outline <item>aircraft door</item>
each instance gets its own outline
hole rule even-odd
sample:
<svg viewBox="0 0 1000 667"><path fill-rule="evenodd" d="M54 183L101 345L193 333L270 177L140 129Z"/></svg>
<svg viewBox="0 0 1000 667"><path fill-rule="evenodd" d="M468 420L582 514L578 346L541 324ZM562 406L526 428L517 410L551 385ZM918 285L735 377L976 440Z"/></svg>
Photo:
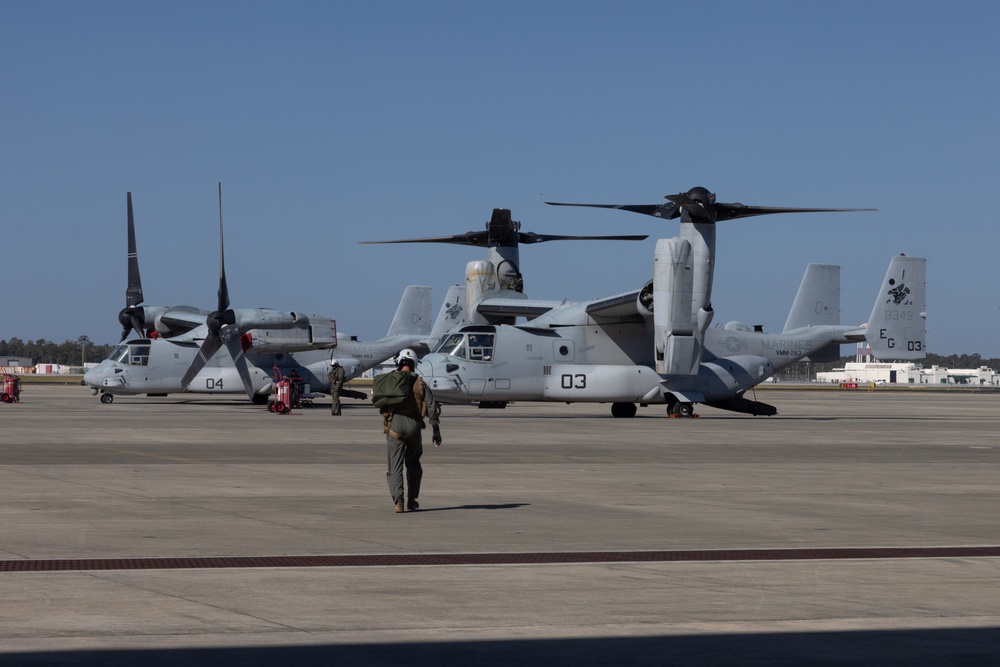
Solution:
<svg viewBox="0 0 1000 667"><path fill-rule="evenodd" d="M553 356L556 361L561 362L572 362L575 358L575 345L573 340L569 339L560 338L553 341Z"/></svg>

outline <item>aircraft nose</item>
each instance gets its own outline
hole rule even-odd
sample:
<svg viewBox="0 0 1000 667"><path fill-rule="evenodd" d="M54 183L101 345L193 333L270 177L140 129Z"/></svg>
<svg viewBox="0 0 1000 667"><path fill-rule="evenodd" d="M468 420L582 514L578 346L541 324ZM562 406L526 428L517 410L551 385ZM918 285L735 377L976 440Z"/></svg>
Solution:
<svg viewBox="0 0 1000 667"><path fill-rule="evenodd" d="M87 370L84 374L83 379L84 384L91 387L96 387L101 385L104 373L100 366L98 366Z"/></svg>
<svg viewBox="0 0 1000 667"><path fill-rule="evenodd" d="M84 384L93 388L100 388L109 385L108 379L113 377L116 381L109 384L122 384L122 376L118 374L114 373L115 365L106 360L96 366L88 370L84 373L83 380Z"/></svg>

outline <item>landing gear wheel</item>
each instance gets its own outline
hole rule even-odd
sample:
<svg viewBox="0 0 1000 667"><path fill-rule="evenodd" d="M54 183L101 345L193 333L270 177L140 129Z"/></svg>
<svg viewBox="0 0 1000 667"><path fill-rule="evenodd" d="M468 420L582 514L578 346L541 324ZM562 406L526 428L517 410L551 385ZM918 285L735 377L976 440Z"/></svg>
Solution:
<svg viewBox="0 0 1000 667"><path fill-rule="evenodd" d="M612 416L618 418L629 418L634 417L637 411L637 406L633 403L617 402L612 404L611 411Z"/></svg>
<svg viewBox="0 0 1000 667"><path fill-rule="evenodd" d="M692 403L683 402L676 404L675 409L675 413L678 417L687 418L692 417L694 412L694 408Z"/></svg>
<svg viewBox="0 0 1000 667"><path fill-rule="evenodd" d="M113 402L114 398L113 394L107 393L103 393L100 399L103 404L110 404Z"/></svg>

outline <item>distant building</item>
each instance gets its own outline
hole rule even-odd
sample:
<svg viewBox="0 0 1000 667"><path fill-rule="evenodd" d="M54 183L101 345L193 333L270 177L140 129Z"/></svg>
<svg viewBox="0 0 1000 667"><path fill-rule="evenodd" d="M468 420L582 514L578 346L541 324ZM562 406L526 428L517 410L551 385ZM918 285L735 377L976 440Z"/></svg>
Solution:
<svg viewBox="0 0 1000 667"><path fill-rule="evenodd" d="M946 384L953 385L1000 386L1000 378L994 370L984 366L974 369L949 369L936 366L926 369L919 364L909 363L874 362L849 362L842 368L836 368L830 372L817 372L816 377L817 381L835 383L856 382L860 384L889 384L934 385Z"/></svg>
<svg viewBox="0 0 1000 667"><path fill-rule="evenodd" d="M34 370L35 374L66 374L70 372L70 367L65 365L57 364L50 364L40 363L35 366Z"/></svg>
<svg viewBox="0 0 1000 667"><path fill-rule="evenodd" d="M32 360L29 358L7 356L5 357L0 357L0 373L8 373L17 375L21 375L33 372L32 367Z"/></svg>

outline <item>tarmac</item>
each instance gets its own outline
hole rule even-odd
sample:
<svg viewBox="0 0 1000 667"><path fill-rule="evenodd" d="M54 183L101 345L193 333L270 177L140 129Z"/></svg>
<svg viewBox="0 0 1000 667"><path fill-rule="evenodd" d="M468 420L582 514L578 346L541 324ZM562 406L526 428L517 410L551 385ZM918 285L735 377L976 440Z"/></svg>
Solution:
<svg viewBox="0 0 1000 667"><path fill-rule="evenodd" d="M21 403L0 406L0 664L364 665L517 664L615 665L1000 664L1000 394L961 393L758 391L756 397L779 407L776 417L756 418L701 407L698 419L666 419L662 406L643 407L633 419L612 419L609 405L516 404L499 411L447 405L442 416L443 447L426 446L420 511L394 514L385 481L385 448L379 415L371 405L348 399L339 418L322 401L283 417L228 397L121 397L104 406L83 387L25 385Z"/></svg>

